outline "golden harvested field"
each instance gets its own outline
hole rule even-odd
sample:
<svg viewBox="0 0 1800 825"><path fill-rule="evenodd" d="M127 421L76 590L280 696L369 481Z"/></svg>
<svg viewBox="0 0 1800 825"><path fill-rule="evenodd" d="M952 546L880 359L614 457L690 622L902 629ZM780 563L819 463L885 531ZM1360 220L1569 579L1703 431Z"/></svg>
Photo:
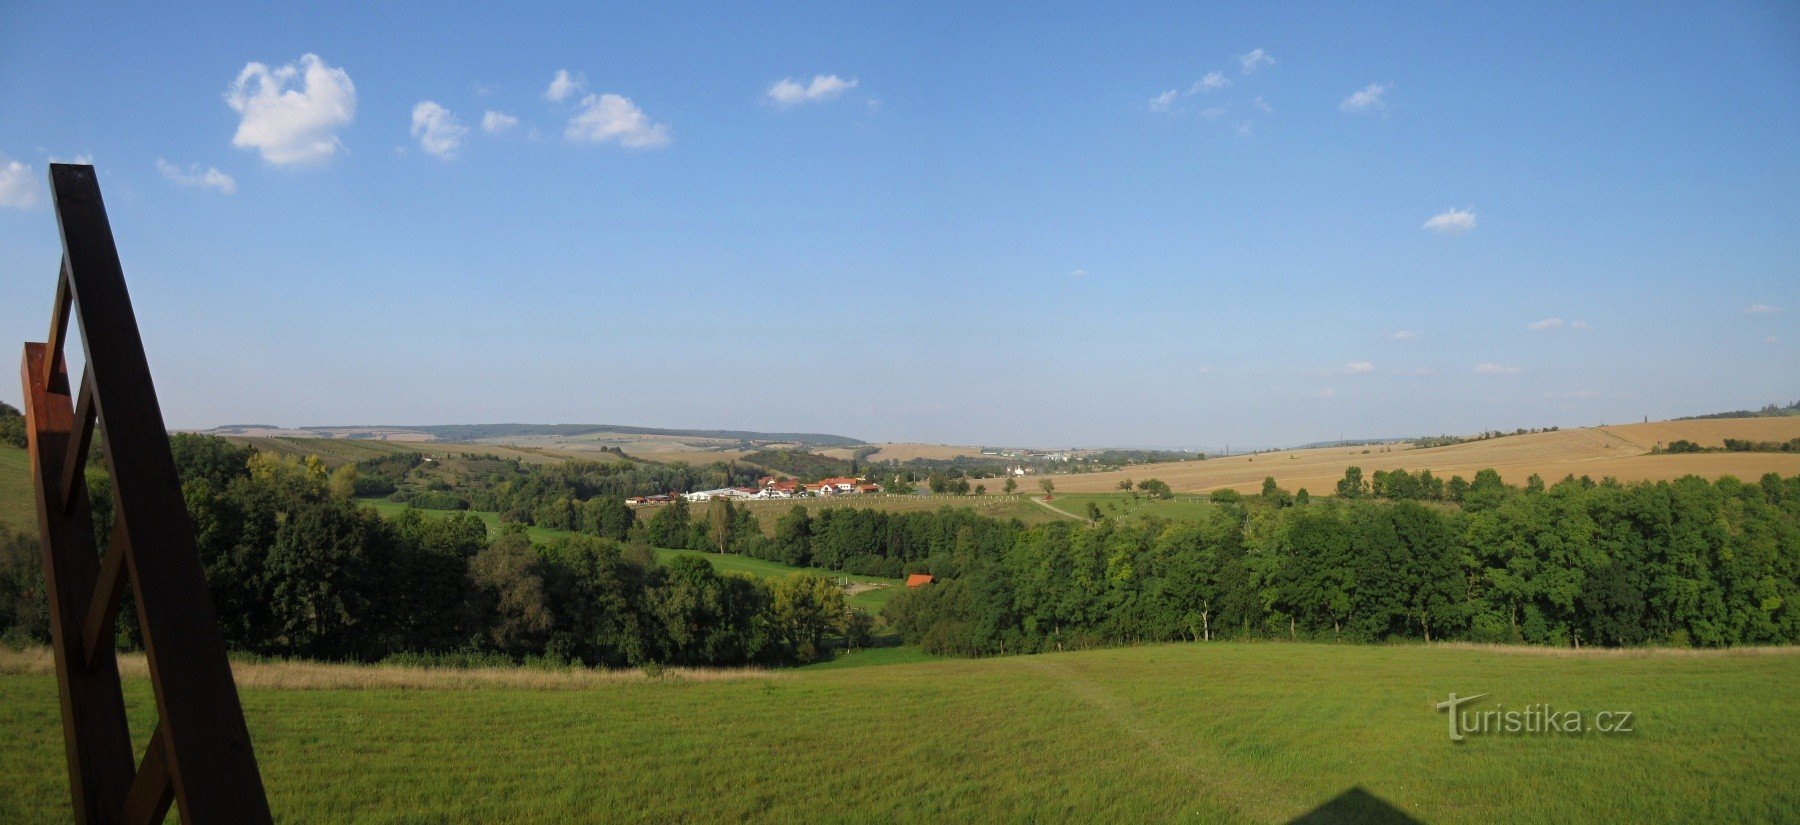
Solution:
<svg viewBox="0 0 1800 825"><path fill-rule="evenodd" d="M915 459L948 460L963 456L981 456L981 447L914 443L890 443L875 445L881 448L869 457L869 461L907 461ZM823 454L848 460L854 457L855 448L844 447L818 451Z"/></svg>
<svg viewBox="0 0 1800 825"><path fill-rule="evenodd" d="M1058 492L1101 492L1115 489L1121 479L1159 478L1178 492L1205 492L1226 488L1253 493L1269 475L1290 492L1303 487L1316 494L1330 493L1348 466L1360 466L1366 475L1376 470L1431 470L1435 475L1472 477L1481 468L1495 468L1508 483L1521 484L1534 472L1553 482L1567 475L1617 478L1625 481L1674 479L1691 473L1712 479L1729 474L1749 481L1769 472L1800 476L1800 453L1719 453L1650 455L1652 446L1682 438L1717 447L1725 437L1765 441L1783 441L1800 436L1800 417L1655 422L1511 436L1426 449L1404 446L1336 447L1274 452L1190 462L1140 465L1123 471L1053 476Z"/></svg>

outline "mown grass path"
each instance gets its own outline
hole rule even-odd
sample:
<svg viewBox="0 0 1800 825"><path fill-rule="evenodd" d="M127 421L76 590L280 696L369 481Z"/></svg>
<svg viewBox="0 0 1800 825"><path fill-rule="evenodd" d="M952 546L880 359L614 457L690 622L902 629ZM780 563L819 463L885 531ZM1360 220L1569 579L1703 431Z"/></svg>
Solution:
<svg viewBox="0 0 1800 825"><path fill-rule="evenodd" d="M1800 656L1793 653L1563 656L1459 647L1212 643L814 670L730 681L631 680L584 689L243 690L244 702L277 817L309 822L820 820L835 821L1285 821L1358 787L1427 822L1780 821L1800 812ZM0 821L32 823L67 819L55 685L49 676L0 674ZM1542 701L1569 710L1633 710L1635 734L1472 737L1461 745L1447 740L1445 716L1431 708L1449 693L1489 693L1508 709ZM140 747L153 721L147 682L127 683Z"/></svg>

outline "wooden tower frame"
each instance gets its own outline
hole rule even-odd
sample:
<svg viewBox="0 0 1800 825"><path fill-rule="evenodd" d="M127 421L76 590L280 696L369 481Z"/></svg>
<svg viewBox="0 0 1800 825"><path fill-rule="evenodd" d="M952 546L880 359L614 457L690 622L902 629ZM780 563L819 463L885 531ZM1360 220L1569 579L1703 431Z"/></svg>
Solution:
<svg viewBox="0 0 1800 825"><path fill-rule="evenodd" d="M41 539L74 819L85 824L161 822L173 802L187 823L263 823L271 815L200 559L134 313L93 166L51 163L49 177L64 254L46 343L25 343L23 366L24 409ZM159 719L140 763L134 762L114 645L115 621L127 581L131 586ZM97 552L84 471L97 426L111 480L115 518L104 556ZM71 319L79 328L88 363L73 396L63 352Z"/></svg>

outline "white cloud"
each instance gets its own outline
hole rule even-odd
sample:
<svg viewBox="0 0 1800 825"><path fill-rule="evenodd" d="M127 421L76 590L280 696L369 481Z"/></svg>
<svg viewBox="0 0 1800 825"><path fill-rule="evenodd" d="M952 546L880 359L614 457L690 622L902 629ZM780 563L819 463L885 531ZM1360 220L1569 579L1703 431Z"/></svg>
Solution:
<svg viewBox="0 0 1800 825"><path fill-rule="evenodd" d="M1474 368L1474 373L1482 375L1503 375L1518 374L1522 372L1522 368L1515 366L1505 366L1491 362L1481 364Z"/></svg>
<svg viewBox="0 0 1800 825"><path fill-rule="evenodd" d="M815 75L809 83L803 83L788 77L775 83L768 88L766 94L777 106L786 107L804 103L826 102L836 98L859 84L857 79L846 80L834 75Z"/></svg>
<svg viewBox="0 0 1800 825"><path fill-rule="evenodd" d="M1171 89L1150 100L1149 105L1150 110L1154 112L1164 112L1168 111L1171 105L1179 96L1179 91L1175 89Z"/></svg>
<svg viewBox="0 0 1800 825"><path fill-rule="evenodd" d="M1084 269L1080 269L1078 268L1069 273L1071 277L1084 277L1088 275L1088 272Z"/></svg>
<svg viewBox="0 0 1800 825"><path fill-rule="evenodd" d="M202 170L198 163L185 170L158 157L154 166L166 179L183 186L187 186L216 189L222 194L229 195L234 193L236 187L235 180L229 175L209 166Z"/></svg>
<svg viewBox="0 0 1800 825"><path fill-rule="evenodd" d="M1473 229L1476 225L1476 216L1471 210L1462 210L1452 208L1433 216L1423 223L1421 228L1445 234L1453 234L1460 235Z"/></svg>
<svg viewBox="0 0 1800 825"><path fill-rule="evenodd" d="M420 101L412 111L412 133L419 141L422 151L444 160L449 160L454 158L468 132L468 128L459 122L451 111L432 101Z"/></svg>
<svg viewBox="0 0 1800 825"><path fill-rule="evenodd" d="M1575 321L1570 324L1570 328L1573 330L1587 331L1593 329L1586 321Z"/></svg>
<svg viewBox="0 0 1800 825"><path fill-rule="evenodd" d="M1772 314L1782 312L1781 308L1762 303L1756 303L1747 307L1742 311L1746 314Z"/></svg>
<svg viewBox="0 0 1800 825"><path fill-rule="evenodd" d="M1339 109L1347 113L1359 113L1387 108L1383 97L1391 86L1382 84L1371 84L1361 90L1353 93L1340 102Z"/></svg>
<svg viewBox="0 0 1800 825"><path fill-rule="evenodd" d="M667 125L652 122L629 98L609 93L601 95L588 95L583 99L577 112L569 121L564 133L567 139L574 142L599 143L614 141L627 148L637 149L662 147L670 142Z"/></svg>
<svg viewBox="0 0 1800 825"><path fill-rule="evenodd" d="M555 102L561 102L576 93L585 89L586 83L585 73L578 72L572 75L565 69L558 69L543 95L548 100Z"/></svg>
<svg viewBox="0 0 1800 825"><path fill-rule="evenodd" d="M1252 73L1262 66L1275 64L1276 60L1261 48L1257 48L1246 54L1239 56L1238 60L1241 66L1242 73L1247 75Z"/></svg>
<svg viewBox="0 0 1800 825"><path fill-rule="evenodd" d="M498 134L506 132L517 126L520 122L518 118L493 110L487 110L484 115L481 124L484 131L491 134Z"/></svg>
<svg viewBox="0 0 1800 825"><path fill-rule="evenodd" d="M1416 376L1428 376L1438 374L1438 370L1427 367L1420 367L1412 370L1411 373Z"/></svg>
<svg viewBox="0 0 1800 825"><path fill-rule="evenodd" d="M1526 329L1534 331L1541 331L1561 329L1565 326L1564 320L1558 317L1549 317L1528 324Z"/></svg>
<svg viewBox="0 0 1800 825"><path fill-rule="evenodd" d="M1258 110L1266 114L1274 113L1271 105L1267 103L1263 97L1258 96L1254 99L1253 106Z"/></svg>
<svg viewBox="0 0 1800 825"><path fill-rule="evenodd" d="M1247 138L1253 135L1255 128L1255 124L1251 121L1241 121L1236 125L1235 130L1240 137Z"/></svg>
<svg viewBox="0 0 1800 825"><path fill-rule="evenodd" d="M1410 330L1398 330L1384 334L1384 338L1393 341L1410 341L1418 338L1420 334L1418 331Z"/></svg>
<svg viewBox="0 0 1800 825"><path fill-rule="evenodd" d="M12 161L0 166L0 207L28 209L37 205L40 196L36 178L32 173L31 168L17 161Z"/></svg>
<svg viewBox="0 0 1800 825"><path fill-rule="evenodd" d="M1373 372L1375 368L1371 362L1365 361L1348 363L1345 367L1346 372L1353 374L1364 374Z"/></svg>
<svg viewBox="0 0 1800 825"><path fill-rule="evenodd" d="M1190 94L1215 90L1230 86L1231 82L1220 72L1214 71L1207 74L1200 80L1194 83L1190 90Z"/></svg>
<svg viewBox="0 0 1800 825"><path fill-rule="evenodd" d="M1200 112L1201 117L1211 120L1222 117L1227 113L1227 109L1223 107L1210 107Z"/></svg>
<svg viewBox="0 0 1800 825"><path fill-rule="evenodd" d="M242 117L232 142L235 147L258 150L266 162L279 164L327 161L342 145L336 131L352 122L357 104L355 87L345 70L327 66L316 54L304 54L298 64L288 64L274 69L255 61L247 64L225 94L226 103Z"/></svg>

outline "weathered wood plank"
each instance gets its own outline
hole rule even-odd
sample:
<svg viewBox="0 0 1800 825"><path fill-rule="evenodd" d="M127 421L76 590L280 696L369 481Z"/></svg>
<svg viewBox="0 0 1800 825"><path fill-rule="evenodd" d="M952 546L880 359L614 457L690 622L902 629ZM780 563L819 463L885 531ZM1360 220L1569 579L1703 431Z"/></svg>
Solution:
<svg viewBox="0 0 1800 825"><path fill-rule="evenodd" d="M142 342L94 170L91 166L50 164L50 178L78 325L93 378L103 448L113 481L116 514L126 525L129 546L124 560L131 579L176 798L184 822L268 823L271 817L219 627L209 595Z"/></svg>
<svg viewBox="0 0 1800 825"><path fill-rule="evenodd" d="M109 645L102 656L89 660L83 626L99 572L94 546L90 508L85 494L67 512L55 496L73 420L73 406L67 394L49 391L43 366L50 358L45 344L27 343L22 366L26 424L51 625L51 644L57 673L74 821L86 823L113 822L122 807L132 779L132 753L116 660Z"/></svg>
<svg viewBox="0 0 1800 825"><path fill-rule="evenodd" d="M95 421L95 412L93 386L90 373L84 373L74 411L72 436L69 440L68 451L64 461L58 488L64 512L68 512L79 493L77 487L85 483L85 469L91 447Z"/></svg>
<svg viewBox="0 0 1800 825"><path fill-rule="evenodd" d="M124 528L124 519L116 519L101 563L94 595L89 604L84 624L83 639L87 660L90 664L114 648L114 623L120 606L125 585L125 557L129 549L129 537Z"/></svg>
<svg viewBox="0 0 1800 825"><path fill-rule="evenodd" d="M159 723L153 734L134 778L120 821L126 825L155 825L163 822L174 798L174 788L168 769L167 747L162 727Z"/></svg>

